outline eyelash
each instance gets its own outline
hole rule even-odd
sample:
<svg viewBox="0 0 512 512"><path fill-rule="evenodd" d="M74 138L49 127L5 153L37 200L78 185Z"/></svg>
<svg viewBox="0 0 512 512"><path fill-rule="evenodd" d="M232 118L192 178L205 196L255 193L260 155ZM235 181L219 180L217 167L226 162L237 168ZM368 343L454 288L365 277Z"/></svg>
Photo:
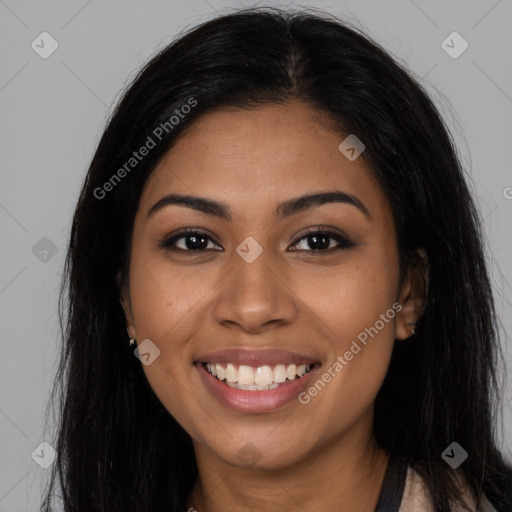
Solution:
<svg viewBox="0 0 512 512"><path fill-rule="evenodd" d="M303 240L309 237L323 235L335 240L340 245L332 248L317 250L312 249L310 250L299 249L294 252L306 252L314 254L331 254L336 251L344 249L348 249L356 245L347 237L324 228L318 227L304 234L295 241L294 246ZM184 249L173 247L171 247L174 243L188 235L197 235L206 238L215 243L207 233L193 228L188 228L169 238L165 238L161 240L157 244L160 248L176 252L189 253L198 253L200 254L205 252L209 249L197 250Z"/></svg>

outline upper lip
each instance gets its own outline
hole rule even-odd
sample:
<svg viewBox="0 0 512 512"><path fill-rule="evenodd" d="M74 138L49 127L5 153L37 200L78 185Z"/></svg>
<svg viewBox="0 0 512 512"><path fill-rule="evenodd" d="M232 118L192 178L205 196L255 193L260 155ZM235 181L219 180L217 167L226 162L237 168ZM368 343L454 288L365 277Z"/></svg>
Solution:
<svg viewBox="0 0 512 512"><path fill-rule="evenodd" d="M265 365L292 364L300 365L301 364L313 364L319 362L318 358L313 356L280 349L272 349L227 349L214 351L199 355L196 359L197 362L206 363L231 363L256 367Z"/></svg>

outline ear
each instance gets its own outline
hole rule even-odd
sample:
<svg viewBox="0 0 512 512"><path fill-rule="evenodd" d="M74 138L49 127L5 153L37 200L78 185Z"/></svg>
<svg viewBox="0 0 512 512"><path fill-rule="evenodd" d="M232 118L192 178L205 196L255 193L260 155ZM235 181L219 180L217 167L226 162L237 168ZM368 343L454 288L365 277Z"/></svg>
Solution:
<svg viewBox="0 0 512 512"><path fill-rule="evenodd" d="M395 339L403 340L411 336L410 331L415 329L416 324L421 317L425 309L426 305L428 286L428 280L429 266L428 257L424 248L417 248L412 256L407 273L407 278L402 287L399 297L399 302L403 308L397 313L396 330Z"/></svg>
<svg viewBox="0 0 512 512"><path fill-rule="evenodd" d="M119 270L116 276L116 282L118 286L120 303L123 309L124 313L128 336L131 337L136 338L136 334L134 326L133 318L133 314L129 292L129 288L127 284L126 280L123 280L122 272L123 271Z"/></svg>

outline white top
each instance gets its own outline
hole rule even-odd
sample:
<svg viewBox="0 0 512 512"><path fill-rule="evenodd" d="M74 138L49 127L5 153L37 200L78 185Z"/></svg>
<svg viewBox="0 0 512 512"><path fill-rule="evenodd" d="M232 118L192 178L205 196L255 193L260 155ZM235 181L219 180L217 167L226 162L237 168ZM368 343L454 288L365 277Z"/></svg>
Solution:
<svg viewBox="0 0 512 512"><path fill-rule="evenodd" d="M428 497L428 493L427 488L420 474L408 465L406 481L400 507L398 512L436 512L433 507ZM462 508L460 505L451 509L454 512L465 512L468 510L476 512L497 512L496 510L484 495L482 497L480 501L480 506L477 510L475 507L475 502L471 497L471 495L467 489L465 489L462 496L468 507L467 509Z"/></svg>

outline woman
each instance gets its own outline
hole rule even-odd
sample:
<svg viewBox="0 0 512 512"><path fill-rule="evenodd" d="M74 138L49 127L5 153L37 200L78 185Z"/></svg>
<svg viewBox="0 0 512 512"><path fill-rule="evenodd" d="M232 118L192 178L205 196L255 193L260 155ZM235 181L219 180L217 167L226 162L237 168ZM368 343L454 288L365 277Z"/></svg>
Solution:
<svg viewBox="0 0 512 512"><path fill-rule="evenodd" d="M253 8L219 17L188 32L158 54L143 68L118 105L96 150L75 211L60 307L67 308L63 350L55 390L60 389L62 408L57 446L58 457L44 506L47 511L58 474L65 511L327 511L512 510L512 470L499 452L494 435L500 350L492 293L483 252L480 222L447 128L421 86L376 43L333 16Z"/></svg>

